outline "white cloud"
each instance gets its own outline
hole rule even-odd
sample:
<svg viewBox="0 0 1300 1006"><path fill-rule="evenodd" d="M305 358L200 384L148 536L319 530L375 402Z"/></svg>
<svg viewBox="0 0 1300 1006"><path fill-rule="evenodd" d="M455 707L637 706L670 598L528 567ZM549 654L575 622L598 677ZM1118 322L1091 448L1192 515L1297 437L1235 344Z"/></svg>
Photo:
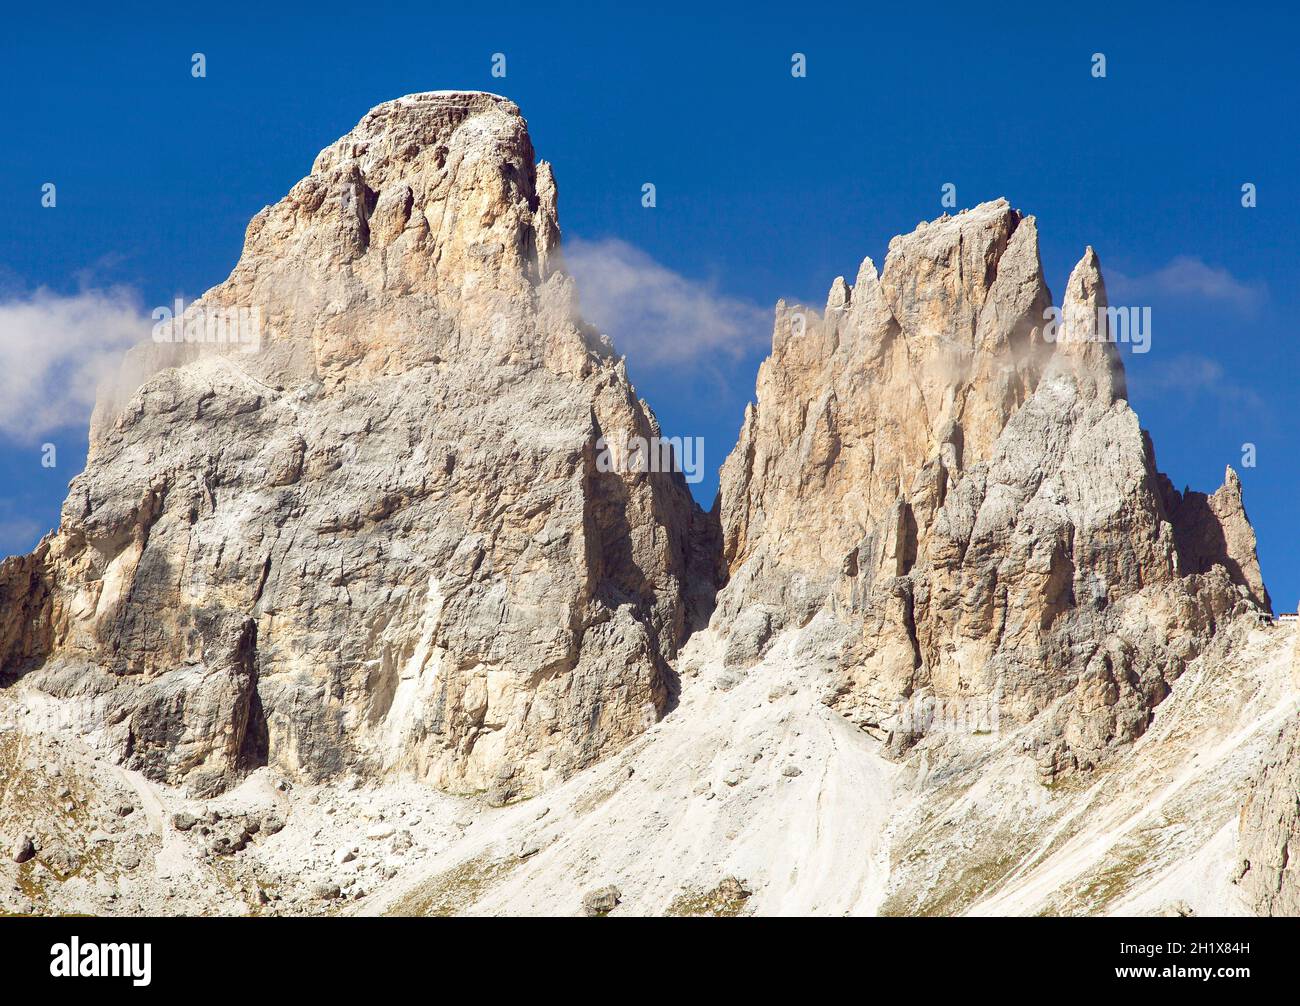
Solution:
<svg viewBox="0 0 1300 1006"><path fill-rule="evenodd" d="M1179 395L1189 398L1206 396L1219 402L1221 406L1235 413L1267 414L1267 402L1259 393L1230 379L1217 361L1197 354L1182 354L1143 370L1141 385L1144 391L1168 396Z"/></svg>
<svg viewBox="0 0 1300 1006"><path fill-rule="evenodd" d="M134 293L126 289L88 290L72 295L59 295L42 288L31 295L0 300L0 436L22 443L33 443L58 429L87 426L100 381L114 374L123 349L149 338L151 324Z"/></svg>
<svg viewBox="0 0 1300 1006"><path fill-rule="evenodd" d="M1240 281L1226 269L1213 267L1195 256L1178 256L1157 271L1133 277L1111 270L1107 271L1106 278L1112 302L1118 299L1139 300L1151 296L1167 296L1223 303L1246 313L1253 313L1266 300L1267 292L1263 283Z"/></svg>
<svg viewBox="0 0 1300 1006"><path fill-rule="evenodd" d="M718 292L712 285L682 276L626 242L616 239L593 241L574 239L565 242L564 255L568 271L576 278L583 316L612 338L617 349L636 367L659 368L687 363L716 361L719 356L736 359L769 346L772 323L772 310Z"/></svg>

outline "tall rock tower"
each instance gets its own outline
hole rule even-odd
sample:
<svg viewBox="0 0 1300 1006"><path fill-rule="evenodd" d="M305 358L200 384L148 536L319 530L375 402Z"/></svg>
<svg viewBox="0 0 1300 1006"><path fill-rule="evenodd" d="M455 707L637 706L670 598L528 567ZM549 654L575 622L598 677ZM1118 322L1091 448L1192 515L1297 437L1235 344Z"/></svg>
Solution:
<svg viewBox="0 0 1300 1006"><path fill-rule="evenodd" d="M60 698L107 752L156 778L216 792L248 767L268 762L295 776L408 773L455 791L489 790L504 802L622 746L670 707L676 683L668 661L711 597L712 559L697 550L708 528L679 474L606 470L596 459L599 438L657 435L655 416L637 398L609 341L582 322L562 259L551 168L536 161L525 122L513 102L485 93L437 92L383 103L318 156L309 175L253 218L235 271L193 306L194 318L257 317L256 340L214 345L175 321L162 342L137 348L95 410L89 466L73 483L56 533L0 570L0 669Z"/></svg>
<svg viewBox="0 0 1300 1006"><path fill-rule="evenodd" d="M779 629L806 625L819 615L840 642L841 685L831 704L862 727L902 748L915 741L915 723L900 721L899 710L915 699L992 702L1015 724L1041 717L1038 742L1044 771L1095 764L1111 746L1140 735L1170 684L1228 614L1269 607L1235 473L1215 495L1178 494L1156 468L1154 450L1127 401L1123 366L1108 328L1107 299L1097 256L1090 247L1071 274L1060 311L1054 311L1039 260L1036 223L1000 200L926 224L892 241L882 272L866 259L852 287L837 278L823 310L778 304L772 353L759 370L756 402L747 410L738 445L724 465L719 508L729 583L719 595L714 625L731 636L729 658L735 665L753 661Z"/></svg>

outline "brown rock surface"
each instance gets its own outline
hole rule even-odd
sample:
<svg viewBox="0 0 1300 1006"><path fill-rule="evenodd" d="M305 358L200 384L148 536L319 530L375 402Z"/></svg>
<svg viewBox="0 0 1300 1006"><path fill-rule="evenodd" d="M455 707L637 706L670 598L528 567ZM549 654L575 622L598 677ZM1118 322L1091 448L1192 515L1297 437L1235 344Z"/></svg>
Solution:
<svg viewBox="0 0 1300 1006"><path fill-rule="evenodd" d="M1266 601L1235 477L1201 508L1175 493L1155 466L1154 451L1127 402L1123 366L1106 329L1106 295L1096 254L1089 248L1069 278L1058 330L1045 331L1051 299L1041 274L1034 221L998 201L925 225L893 242L880 276L868 259L852 289L837 279L824 312L778 304L772 356L760 368L756 398L723 471L720 510L730 582L719 596L713 626L756 645L735 647L754 659L777 628L805 625L820 611L843 633L842 682L832 704L859 725L904 747L916 738L897 718L904 703L923 697L994 704L1016 724L1044 713L1039 741L1044 771L1095 763L1113 744L1137 737L1173 681L1226 617ZM758 612L767 631L752 632Z"/></svg>
<svg viewBox="0 0 1300 1006"><path fill-rule="evenodd" d="M536 160L524 120L513 102L483 93L434 92L383 103L318 156L309 175L251 221L239 265L195 306L205 312L257 309L263 321L259 347L157 342L131 352L118 387L102 396L93 422L90 464L72 484L59 529L34 556L4 565L0 665L32 686L67 699L115 756L159 779L219 790L244 769L267 761L294 776L408 772L452 790L489 790L502 802L620 747L668 709L675 685L669 661L711 591L710 561L696 541L707 523L678 474L600 471L597 438L659 432L607 340L579 319L572 280L562 270L553 175Z"/></svg>

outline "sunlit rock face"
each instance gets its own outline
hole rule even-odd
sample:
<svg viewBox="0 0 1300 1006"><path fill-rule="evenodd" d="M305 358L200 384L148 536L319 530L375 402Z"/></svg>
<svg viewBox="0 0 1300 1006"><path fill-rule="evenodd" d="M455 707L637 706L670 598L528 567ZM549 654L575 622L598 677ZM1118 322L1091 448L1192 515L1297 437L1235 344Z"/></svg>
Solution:
<svg viewBox="0 0 1300 1006"><path fill-rule="evenodd" d="M0 659L7 675L66 699L68 708L113 756L158 778L213 792L263 762L300 777L408 773L457 792L486 790L504 802L622 747L669 708L676 683L669 663L693 621L706 616L714 582L709 527L678 474L612 469L598 463L598 439L658 434L655 416L638 399L608 341L579 319L572 280L563 272L552 171L536 160L525 122L514 103L485 93L426 93L382 104L317 157L310 174L250 222L242 256L229 278L194 305L196 315L258 317L255 340L189 342L179 320L130 355L117 386L105 390L95 412L89 466L72 484L58 533L0 570Z"/></svg>
<svg viewBox="0 0 1300 1006"><path fill-rule="evenodd" d="M1127 401L1123 367L1107 328L1106 295L1097 255L1090 248L1071 274L1060 310L1053 308L1039 260L1036 224L1001 200L926 224L892 242L882 271L866 259L853 286L836 279L824 310L778 304L772 354L763 364L736 448L724 465L719 508L729 583L719 596L713 625L731 636L729 659L735 666L751 663L780 629L823 619L818 646L835 650L843 674L829 704L899 751L926 729L899 711L920 699L978 703L1015 724L1037 719L1036 751L1044 774L1097 763L1111 747L1139 736L1172 682L1227 617L1268 608L1235 473L1213 497L1177 493L1157 469L1152 445Z"/></svg>
<svg viewBox="0 0 1300 1006"><path fill-rule="evenodd" d="M255 322L234 341L179 317L131 354L95 409L88 469L72 483L59 528L33 554L0 565L0 668L63 703L64 715L119 762L212 793L263 763L300 778L411 775L456 792L486 792L499 803L530 793L624 746L675 704L677 647L710 613L729 669L751 667L784 629L813 626L801 639L838 670L825 702L899 753L925 735L927 722L900 712L917 701L970 702L1012 724L1035 724L1031 744L1043 775L1093 765L1144 730L1175 679L1228 618L1257 615L1269 605L1235 473L1213 495L1174 491L1128 403L1124 370L1107 329L1105 287L1096 253L1086 250L1056 311L1042 275L1035 222L999 199L893 239L882 270L866 259L852 285L836 279L823 310L778 304L773 342L710 516L694 505L681 474L607 462L600 445L660 434L607 340L582 321L562 257L555 183L511 101L483 93L433 92L381 104L317 157L310 174L250 222L242 256L229 278L192 305L198 317Z"/></svg>

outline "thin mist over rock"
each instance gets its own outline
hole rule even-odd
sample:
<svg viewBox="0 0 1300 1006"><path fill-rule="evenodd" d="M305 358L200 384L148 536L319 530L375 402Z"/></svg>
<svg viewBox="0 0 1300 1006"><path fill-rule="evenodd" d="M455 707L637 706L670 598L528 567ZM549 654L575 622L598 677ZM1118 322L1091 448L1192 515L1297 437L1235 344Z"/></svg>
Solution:
<svg viewBox="0 0 1300 1006"><path fill-rule="evenodd" d="M312 173L250 222L242 256L228 279L197 302L198 311L256 309L264 323L258 350L160 339L133 350L114 391L98 403L87 470L74 481L58 532L4 571L17 623L5 637L5 670L70 703L107 695L110 714L86 726L114 759L157 780L215 793L263 764L300 779L410 774L452 791L492 791L500 802L531 793L624 744L669 709L675 684L669 661L713 588L695 547L706 520L673 473L622 474L598 467L595 444L603 435L652 438L660 432L605 342L580 320L560 256L555 185L548 165L537 162L518 107L491 94L435 92L382 104L316 159Z"/></svg>
<svg viewBox="0 0 1300 1006"><path fill-rule="evenodd" d="M1215 492L1175 491L1130 404L1098 254L1086 247L1056 309L1043 278L1036 221L1001 199L937 219L891 241L885 263L833 281L824 307L777 304L771 346L709 514L690 498L696 455L664 435L608 336L584 320L560 237L557 183L513 101L483 92L433 91L384 102L318 155L309 174L252 219L234 271L191 306L199 316L258 318L253 341L161 338L137 345L95 404L87 469L72 481L57 530L0 569L0 775L21 799L0 804L0 910L25 914L558 914L1293 914L1295 622L1274 625L1239 479L1230 467ZM727 305L662 281L667 295L705 306L709 352L726 356L746 337ZM681 358L680 333L664 333L664 359Z"/></svg>

